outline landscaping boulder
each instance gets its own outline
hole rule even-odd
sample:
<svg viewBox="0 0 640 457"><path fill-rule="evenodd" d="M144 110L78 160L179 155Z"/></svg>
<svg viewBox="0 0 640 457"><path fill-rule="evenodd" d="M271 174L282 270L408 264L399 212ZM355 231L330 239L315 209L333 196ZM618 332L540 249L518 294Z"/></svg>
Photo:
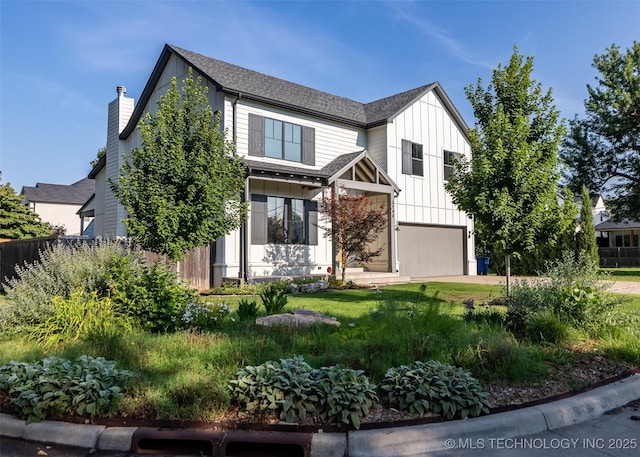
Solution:
<svg viewBox="0 0 640 457"><path fill-rule="evenodd" d="M293 283L289 285L289 289L290 293L294 294L301 293L313 293L319 291L328 289L329 283L323 280L321 280L311 283L297 284Z"/></svg>
<svg viewBox="0 0 640 457"><path fill-rule="evenodd" d="M340 327L340 322L334 317L328 316L312 311L300 309L297 309L292 312L287 314L277 314L256 318L256 324L269 327L279 325L299 327L307 327L318 323L323 324L331 325L336 327Z"/></svg>

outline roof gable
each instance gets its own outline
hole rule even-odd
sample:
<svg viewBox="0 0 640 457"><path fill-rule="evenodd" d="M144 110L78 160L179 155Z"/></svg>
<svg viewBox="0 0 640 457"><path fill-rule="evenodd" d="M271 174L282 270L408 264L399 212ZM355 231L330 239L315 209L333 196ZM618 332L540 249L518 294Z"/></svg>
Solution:
<svg viewBox="0 0 640 457"><path fill-rule="evenodd" d="M420 97L430 90L436 90L462 130L466 133L467 129L466 124L438 83L433 83L365 104L343 97L331 94L225 62L174 46L166 44L142 93L140 99L128 124L119 137L126 139L135 128L170 57L174 55L198 72L219 90L264 103L363 128L369 128L389 122L396 115Z"/></svg>
<svg viewBox="0 0 640 457"><path fill-rule="evenodd" d="M84 204L91 196L95 190L95 182L89 178L85 178L70 185L64 185L44 183L38 183L33 187L26 186L22 188L22 193L29 202L53 203L64 204Z"/></svg>

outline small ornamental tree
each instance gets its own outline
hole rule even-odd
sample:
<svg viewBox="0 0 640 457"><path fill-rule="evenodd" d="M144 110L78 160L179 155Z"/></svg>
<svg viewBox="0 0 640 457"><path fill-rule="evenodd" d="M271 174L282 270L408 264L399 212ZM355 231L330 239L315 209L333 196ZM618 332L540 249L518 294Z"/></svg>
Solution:
<svg viewBox="0 0 640 457"><path fill-rule="evenodd" d="M322 219L330 223L323 228L325 238L331 238L340 251L340 263L342 267L342 279L344 283L346 266L349 261L355 261L359 263L364 263L381 254L383 247L373 249L372 244L387 225L388 217L388 211L383 204L377 205L370 201L365 195L331 192L322 200L323 212Z"/></svg>
<svg viewBox="0 0 640 457"><path fill-rule="evenodd" d="M583 184L581 197L582 203L580 214L580 225L578 233L576 235L576 249L578 257L582 251L584 256L592 261L596 268L599 264L599 258L592 212L591 199L587 188Z"/></svg>
<svg viewBox="0 0 640 457"><path fill-rule="evenodd" d="M22 239L50 235L51 231L46 223L42 222L37 214L28 206L23 204L24 196L18 195L9 183L5 184L0 184L0 239L4 238L11 239Z"/></svg>
<svg viewBox="0 0 640 457"><path fill-rule="evenodd" d="M196 247L203 247L238 228L246 217L246 205L240 198L244 185L245 167L237 155L234 143L227 139L225 133L221 128L219 116L215 116L208 102L207 87L203 87L200 76L195 81L191 68L179 91L174 76L170 88L160 99L156 116L149 114L138 124L143 147L132 150L130 160L124 160L117 183L110 182L113 193L130 215L124 222L131 238L145 249L160 254L166 254L173 261L181 260L188 251Z"/></svg>
<svg viewBox="0 0 640 457"><path fill-rule="evenodd" d="M507 66L499 65L493 72L492 81L485 89L481 81L464 89L473 109L478 124L468 132L473 156L470 162L463 158L456 166L445 187L458 207L473 217L488 245L499 245L505 257L507 295L510 291L510 262L512 256L534 251L537 244L542 241L555 244L558 234L556 223L562 223L561 212L557 210L556 192L558 173L558 147L564 134L558 111L553 104L551 90L544 92L541 85L532 78L533 57L524 58L515 50Z"/></svg>

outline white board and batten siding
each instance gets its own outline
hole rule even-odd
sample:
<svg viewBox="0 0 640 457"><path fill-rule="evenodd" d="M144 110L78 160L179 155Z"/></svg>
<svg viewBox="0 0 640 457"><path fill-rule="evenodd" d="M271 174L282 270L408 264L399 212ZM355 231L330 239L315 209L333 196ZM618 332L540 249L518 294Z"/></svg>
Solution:
<svg viewBox="0 0 640 457"><path fill-rule="evenodd" d="M388 171L402 190L396 200L398 262L400 274L415 277L471 274L475 273L475 263L473 237L466 236L472 229L472 221L453 204L451 197L444 189L444 150L451 151L470 157L470 146L465 135L435 92L429 91L399 114L387 125ZM423 176L402 174L402 139L423 145Z"/></svg>

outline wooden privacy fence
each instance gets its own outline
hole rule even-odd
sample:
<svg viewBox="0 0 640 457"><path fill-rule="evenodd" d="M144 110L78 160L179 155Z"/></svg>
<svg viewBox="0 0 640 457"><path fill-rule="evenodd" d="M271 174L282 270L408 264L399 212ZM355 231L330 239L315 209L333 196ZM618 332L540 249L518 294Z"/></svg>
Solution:
<svg viewBox="0 0 640 457"><path fill-rule="evenodd" d="M16 277L16 266L23 266L39 260L41 251L56 243L63 243L69 245L76 243L93 243L97 240L76 237L52 236L50 237L34 238L22 240L15 240L0 242L0 289L7 280ZM174 271L179 271L179 277L197 290L202 291L210 289L212 284L211 273L211 250L209 246L205 248L197 248L188 254L184 260L172 266ZM167 258L148 251L140 251L144 260L148 264L152 264L160 260L167 262Z"/></svg>
<svg viewBox="0 0 640 457"><path fill-rule="evenodd" d="M617 247L613 248L599 248L600 266L603 267L615 268L622 267L640 267L640 247Z"/></svg>

